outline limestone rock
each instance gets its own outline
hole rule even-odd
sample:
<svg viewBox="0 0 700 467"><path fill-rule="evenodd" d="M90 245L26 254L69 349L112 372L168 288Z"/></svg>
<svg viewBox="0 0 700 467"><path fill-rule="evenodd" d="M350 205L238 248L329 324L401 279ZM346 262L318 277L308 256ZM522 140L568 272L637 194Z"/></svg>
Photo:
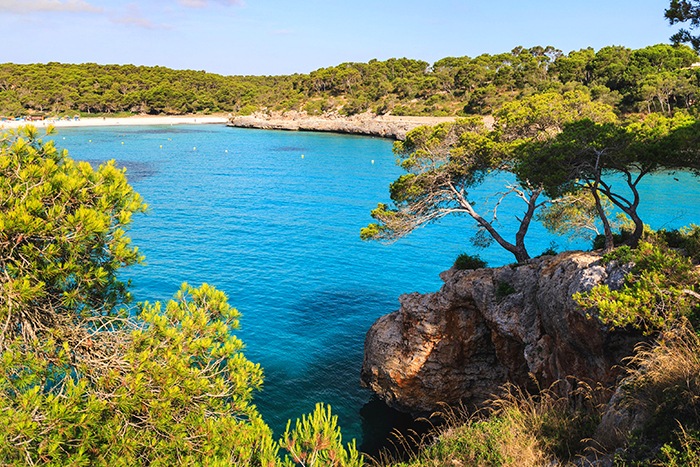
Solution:
<svg viewBox="0 0 700 467"><path fill-rule="evenodd" d="M346 133L391 138L401 140L405 139L406 133L417 127L425 125L433 125L443 122L456 120L454 117L416 117L378 116L368 112L351 116L341 116L337 112L332 112L319 116L310 116L303 112L290 111L286 112L272 112L268 113L258 112L249 116L236 116L231 119L229 125L234 127L297 131L314 131ZM492 119L484 118L487 125L492 124Z"/></svg>
<svg viewBox="0 0 700 467"><path fill-rule="evenodd" d="M633 346L642 338L638 334L619 331L612 332L575 305L572 295L603 283L618 288L622 277L616 265L605 267L600 264L600 254L593 252L566 252L555 256L547 256L508 266L470 271L449 270L440 275L445 283L440 291L423 295L414 293L401 296L399 310L378 319L368 331L365 342L365 356L361 374L362 384L372 390L393 407L416 413L435 410L442 403L481 406L507 381L525 387L534 383L531 374L542 388L570 375L593 382L614 383L618 374L615 365L632 353Z"/></svg>

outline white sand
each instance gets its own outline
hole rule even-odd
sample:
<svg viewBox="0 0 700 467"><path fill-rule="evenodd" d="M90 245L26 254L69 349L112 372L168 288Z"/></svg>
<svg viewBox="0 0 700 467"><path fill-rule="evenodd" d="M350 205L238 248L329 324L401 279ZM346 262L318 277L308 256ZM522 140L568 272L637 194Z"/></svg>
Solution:
<svg viewBox="0 0 700 467"><path fill-rule="evenodd" d="M56 128L71 127L113 126L152 125L200 124L224 124L228 122L228 118L224 116L133 116L135 117L115 118L82 118L78 120L65 120L55 121L49 120L29 122L10 121L0 122L0 128L4 129L11 128L16 128L23 125L33 125L40 129L53 124Z"/></svg>

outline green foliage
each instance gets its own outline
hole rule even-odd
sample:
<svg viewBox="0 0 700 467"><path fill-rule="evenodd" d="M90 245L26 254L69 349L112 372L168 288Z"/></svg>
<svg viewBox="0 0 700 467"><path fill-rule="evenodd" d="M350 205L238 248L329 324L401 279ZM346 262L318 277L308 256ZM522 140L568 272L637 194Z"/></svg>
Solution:
<svg viewBox="0 0 700 467"><path fill-rule="evenodd" d="M671 0L669 8L665 12L665 16L669 21L670 24L689 22L690 29L697 28L700 24L700 3L696 0ZM670 38L675 44L682 43L690 43L696 51L700 50L700 38L692 35L687 29L682 29Z"/></svg>
<svg viewBox="0 0 700 467"><path fill-rule="evenodd" d="M511 294L515 293L516 291L513 286L509 283L505 281L500 281L497 288L496 293L496 297L500 300Z"/></svg>
<svg viewBox="0 0 700 467"><path fill-rule="evenodd" d="M0 281L0 319L4 324L0 341L20 335L32 340L48 329L62 329L64 339L77 338L75 330L76 320L113 313L115 305L129 301L128 289L117 277L118 268L136 264L142 260L137 248L133 247L125 233L133 214L144 211L147 207L127 183L124 171L116 168L112 161L95 170L87 163L76 163L68 158L66 152L57 150L51 142L43 142L36 128L27 126L14 131L0 133L0 268L4 272Z"/></svg>
<svg viewBox="0 0 700 467"><path fill-rule="evenodd" d="M439 430L439 436L431 437L429 444L419 451L409 462L397 464L401 466L444 466L457 465L481 467L509 466L516 467L528 467L558 465L566 465L584 453L600 419L600 401L605 391L593 390L587 385L580 382L572 384L575 388L564 397L558 396L556 387L544 390L536 395L528 394L511 385L504 386L501 396L490 402L486 410L465 419L463 415L448 409L444 415L449 422Z"/></svg>
<svg viewBox="0 0 700 467"><path fill-rule="evenodd" d="M632 412L645 414L646 423L633 434L628 444L616 457L616 466L664 465L671 466L696 466L700 465L700 375L700 338L684 319L679 321L674 327L666 330L654 344L639 348L631 360L627 376L620 387L624 395L624 407Z"/></svg>
<svg viewBox="0 0 700 467"><path fill-rule="evenodd" d="M124 171L115 169L111 162L95 171L86 163L75 163L49 143L42 143L35 128L27 127L0 136L0 280L2 332L0 347L0 465L151 465L245 465L268 466L283 465L278 453L280 447L252 403L253 394L262 387L262 370L243 356L243 344L233 333L238 327L239 313L228 305L226 295L206 284L196 289L185 285L166 306L144 304L138 317L120 306L129 299L127 287L116 279L118 268L141 261L124 232L132 214L146 208L126 181ZM317 466L358 466L363 462L352 444L347 450L340 445L340 433L330 412L321 408L298 424L286 447L309 449Z"/></svg>
<svg viewBox="0 0 700 467"><path fill-rule="evenodd" d="M612 290L606 285L597 286L589 292L575 294L574 299L579 305L591 310L598 309L598 318L606 324L616 327L631 325L648 333L664 328L674 322L677 317L690 314L697 305L698 301L697 295L693 290L700 280L689 259L661 245L656 245L646 242L640 242L639 247L632 252L627 249L618 250L605 257L606 261L617 260L626 261L632 253L635 266L625 279L625 283L620 290Z"/></svg>
<svg viewBox="0 0 700 467"><path fill-rule="evenodd" d="M551 241L547 249L546 249L538 256L553 256L558 254L557 249L557 244L553 241Z"/></svg>
<svg viewBox="0 0 700 467"><path fill-rule="evenodd" d="M609 253L605 254L601 260L601 263L605 265L609 264L614 261L623 264L632 262L636 259L632 249L628 246L622 246Z"/></svg>
<svg viewBox="0 0 700 467"><path fill-rule="evenodd" d="M297 421L294 429L290 431L291 421L289 422L280 442L281 447L290 453L286 458L283 465L287 467L298 465L306 467L319 467L323 466L334 467L359 467L363 465L363 460L356 450L354 441L348 445L347 451L342 444L342 437L337 424L337 417L331 415L330 406L326 410L322 404L317 404L313 413Z"/></svg>
<svg viewBox="0 0 700 467"><path fill-rule="evenodd" d="M348 104L340 112L350 115L369 109L396 115L477 115L494 114L506 103L519 101L536 93L564 93L575 90L585 93L601 104L613 104L618 112L655 109L664 112L691 108L697 102L698 84L697 74L685 68L699 59L690 47L660 44L636 50L618 46L605 47L596 52L590 48L564 54L553 46L517 47L508 52L493 55L483 54L477 57L447 57L434 63L404 58L358 63L347 62L303 74L287 76L225 76L197 71L151 67L86 64L76 65L55 63L22 65L8 63L0 65L0 114L15 116L33 113L79 113L85 115L114 115L118 113L178 114L189 113L233 112L246 114L265 109L282 110L297 110L319 99L337 99ZM696 10L672 7L673 16L666 15L672 22L689 20ZM681 31L680 43L691 37L686 31ZM317 106L307 107L309 114L318 114ZM683 5L690 2L674 2Z"/></svg>
<svg viewBox="0 0 700 467"><path fill-rule="evenodd" d="M600 218L607 222L601 198L606 198L629 217L635 226L628 243L635 245L643 235L644 225L638 211L641 198L639 184L647 175L670 170L687 170L697 174L700 170L700 154L695 143L700 132L700 122L681 113L669 118L659 115L652 115L643 120L622 126L611 123L596 123L587 119L565 123L561 133L547 140L529 142L520 146L520 156L515 171L519 181L541 185L548 196L555 198L586 190L596 199L596 209ZM607 176L620 175L625 182L622 190L612 184Z"/></svg>
<svg viewBox="0 0 700 467"><path fill-rule="evenodd" d="M616 233L613 233L614 245L615 246L621 245L627 241L631 237L632 231L631 229L623 229ZM593 250L603 249L605 246L605 236L602 234L596 236L593 240L592 247Z"/></svg>
<svg viewBox="0 0 700 467"><path fill-rule="evenodd" d="M276 450L270 432L251 403L252 392L260 388L263 379L260 368L245 359L241 352L242 342L230 334L238 325L238 312L227 304L225 294L205 285L196 290L185 285L162 312L159 304L145 307L131 333L124 335L108 366L74 365L69 355L79 350L50 340L30 349L22 339L15 340L3 357L0 374L1 438L9 442L0 443L0 458L9 463L63 465L221 465L225 463L266 464L275 458ZM90 337L99 342L99 332Z"/></svg>
<svg viewBox="0 0 700 467"><path fill-rule="evenodd" d="M470 270L484 268L487 266L487 262L483 260L477 255L472 255L465 253L461 253L456 259L454 265L455 269L460 270Z"/></svg>

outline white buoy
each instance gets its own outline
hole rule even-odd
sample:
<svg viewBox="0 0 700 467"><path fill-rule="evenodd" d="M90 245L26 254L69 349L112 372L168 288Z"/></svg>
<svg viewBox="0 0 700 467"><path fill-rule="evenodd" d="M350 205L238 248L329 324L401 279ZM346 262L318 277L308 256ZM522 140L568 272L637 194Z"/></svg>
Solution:
<svg viewBox="0 0 700 467"><path fill-rule="evenodd" d="M374 160L371 160L371 163L374 164Z"/></svg>
<svg viewBox="0 0 700 467"><path fill-rule="evenodd" d="M196 150L196 147L193 147L193 150Z"/></svg>
<svg viewBox="0 0 700 467"><path fill-rule="evenodd" d="M228 153L227 149L226 151L225 149L225 153Z"/></svg>

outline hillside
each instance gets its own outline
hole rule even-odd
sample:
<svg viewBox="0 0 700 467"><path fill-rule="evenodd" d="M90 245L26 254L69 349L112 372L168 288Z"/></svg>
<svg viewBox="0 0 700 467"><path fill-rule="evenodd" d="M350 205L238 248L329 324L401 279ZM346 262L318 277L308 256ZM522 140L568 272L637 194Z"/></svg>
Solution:
<svg viewBox="0 0 700 467"><path fill-rule="evenodd" d="M85 115L122 113L153 114L173 114L225 112L247 115L257 110L279 111L294 110L316 115L335 109L348 116L369 110L377 114L443 116L474 114L490 114L504 103L541 92L583 89L594 99L614 105L619 112L668 112L678 107L696 113L700 86L700 69L692 66L700 60L690 47L659 44L635 50L619 46L604 47L596 52L591 48L565 53L552 47L517 47L509 52L494 55L484 54L474 57L446 57L431 65L424 61L404 58L364 63L346 63L316 70L310 73L285 76L225 76L198 71L127 65L67 64L56 63L21 65L8 63L0 65L0 115L16 116L38 113L80 112Z"/></svg>

